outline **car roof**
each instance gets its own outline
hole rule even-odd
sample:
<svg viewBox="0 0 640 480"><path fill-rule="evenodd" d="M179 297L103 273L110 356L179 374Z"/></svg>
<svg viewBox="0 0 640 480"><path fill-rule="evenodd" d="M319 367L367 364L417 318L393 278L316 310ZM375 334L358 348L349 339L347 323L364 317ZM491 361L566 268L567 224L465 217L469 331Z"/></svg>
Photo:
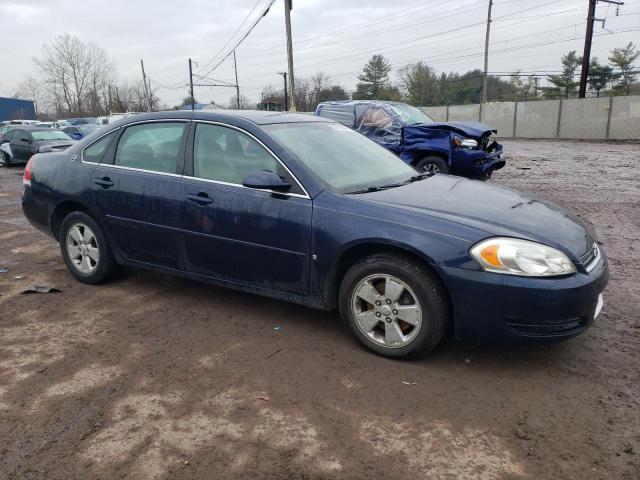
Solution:
<svg viewBox="0 0 640 480"><path fill-rule="evenodd" d="M190 119L199 120L222 121L232 119L242 119L258 125L311 122L330 122L331 120L309 114L286 112L263 111L253 110L222 110L206 111L201 110L197 111L182 110L158 112L146 114L132 115L118 121L121 125L138 121L160 119Z"/></svg>

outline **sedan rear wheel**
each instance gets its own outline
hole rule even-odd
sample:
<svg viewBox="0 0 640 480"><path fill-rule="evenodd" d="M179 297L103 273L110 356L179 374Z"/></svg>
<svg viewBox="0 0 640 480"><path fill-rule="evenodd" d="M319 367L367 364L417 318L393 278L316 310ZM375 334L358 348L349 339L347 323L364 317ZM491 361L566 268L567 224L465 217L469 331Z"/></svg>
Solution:
<svg viewBox="0 0 640 480"><path fill-rule="evenodd" d="M89 215L83 212L76 211L69 214L63 221L60 229L59 240L63 258L70 272L75 278L84 283L95 284L103 282L113 270L114 264L106 239L99 226Z"/></svg>
<svg viewBox="0 0 640 480"><path fill-rule="evenodd" d="M368 348L385 356L396 357L418 354L426 354L436 346L443 336L449 316L449 307L447 294L440 281L434 273L418 261L408 256L390 253L373 255L362 260L351 267L344 277L340 289L339 300L341 316L356 338Z"/></svg>

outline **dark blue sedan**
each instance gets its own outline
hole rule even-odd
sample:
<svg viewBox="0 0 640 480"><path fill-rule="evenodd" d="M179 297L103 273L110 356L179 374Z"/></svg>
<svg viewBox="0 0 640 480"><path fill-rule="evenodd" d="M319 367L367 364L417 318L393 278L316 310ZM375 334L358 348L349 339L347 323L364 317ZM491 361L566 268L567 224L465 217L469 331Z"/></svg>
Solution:
<svg viewBox="0 0 640 480"><path fill-rule="evenodd" d="M322 309L337 309L354 336L371 350L391 357L428 352L438 343L450 325L460 339L564 339L584 331L599 313L608 276L607 258L582 223L569 212L517 192L457 177L419 173L376 143L337 122L306 115L269 112L178 112L147 114L113 123L62 153L35 154L24 172L23 210L30 222L59 241L66 267L79 281L94 284L104 281L118 264L140 267L201 280Z"/></svg>

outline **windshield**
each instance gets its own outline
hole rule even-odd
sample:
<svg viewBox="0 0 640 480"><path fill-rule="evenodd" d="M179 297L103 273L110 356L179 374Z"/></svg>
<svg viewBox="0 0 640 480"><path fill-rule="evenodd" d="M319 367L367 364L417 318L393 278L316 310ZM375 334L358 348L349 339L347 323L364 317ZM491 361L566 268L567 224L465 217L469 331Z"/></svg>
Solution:
<svg viewBox="0 0 640 480"><path fill-rule="evenodd" d="M415 107L405 104L398 104L396 105L392 105L393 110L408 124L415 124L434 123L434 120L430 118L427 114Z"/></svg>
<svg viewBox="0 0 640 480"><path fill-rule="evenodd" d="M52 130L47 130L45 131L32 131L31 134L34 140L38 141L41 140L70 140L71 138L65 133L60 131Z"/></svg>
<svg viewBox="0 0 640 480"><path fill-rule="evenodd" d="M415 175L416 171L406 164L392 153L355 131L338 123L306 122L308 123L298 123L266 125L264 129L268 132L290 151L318 177L333 189L341 193L345 193L377 186L382 186L405 181Z"/></svg>

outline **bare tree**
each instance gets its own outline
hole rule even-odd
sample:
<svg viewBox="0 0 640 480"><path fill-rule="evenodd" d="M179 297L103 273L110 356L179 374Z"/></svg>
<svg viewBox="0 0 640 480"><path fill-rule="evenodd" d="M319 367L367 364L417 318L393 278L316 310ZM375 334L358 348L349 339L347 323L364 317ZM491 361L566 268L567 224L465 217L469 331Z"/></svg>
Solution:
<svg viewBox="0 0 640 480"><path fill-rule="evenodd" d="M114 81L116 77L116 70L114 65L102 48L91 42L84 43L77 37L67 34L63 34L44 44L42 48L40 57L34 60L44 77L44 85L53 103L57 109L65 109L67 114L80 115L88 112L94 114L105 109L100 108L100 101L105 97L104 91L109 83Z"/></svg>
<svg viewBox="0 0 640 480"><path fill-rule="evenodd" d="M40 81L31 75L28 75L15 87L14 92L15 97L34 101L38 112L42 107L44 102L44 92Z"/></svg>

